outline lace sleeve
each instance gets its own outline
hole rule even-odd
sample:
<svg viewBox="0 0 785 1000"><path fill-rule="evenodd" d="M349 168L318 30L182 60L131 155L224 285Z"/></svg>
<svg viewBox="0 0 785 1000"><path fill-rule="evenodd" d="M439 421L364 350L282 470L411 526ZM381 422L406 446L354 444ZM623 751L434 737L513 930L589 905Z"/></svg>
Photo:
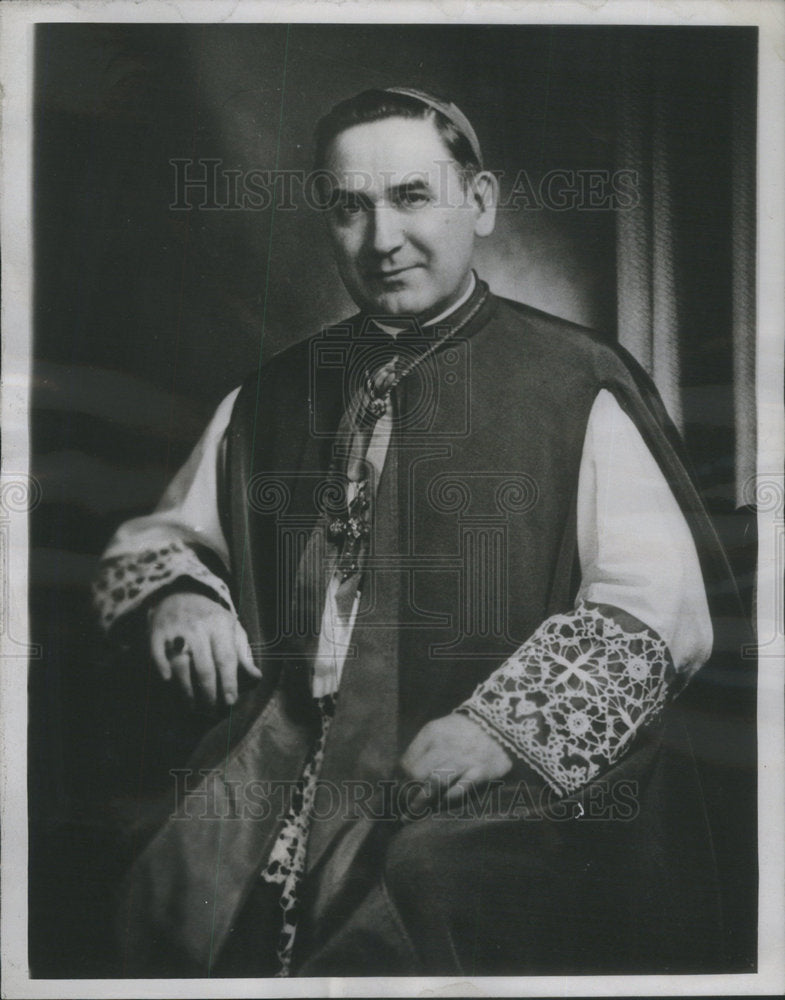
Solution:
<svg viewBox="0 0 785 1000"><path fill-rule="evenodd" d="M472 718L511 752L528 764L559 794L573 793L618 760L642 729L655 721L667 701L669 687L675 671L665 642L650 629L630 633L598 610L581 603L573 612L555 615L545 621L524 645L474 691L458 710Z"/></svg>
<svg viewBox="0 0 785 1000"><path fill-rule="evenodd" d="M97 578L93 586L93 599L103 630L108 631L117 620L135 610L156 592L182 578L194 581L227 609L235 611L227 584L207 567L186 543L179 541L171 541L157 548L149 548L137 553L116 555L102 560Z"/></svg>

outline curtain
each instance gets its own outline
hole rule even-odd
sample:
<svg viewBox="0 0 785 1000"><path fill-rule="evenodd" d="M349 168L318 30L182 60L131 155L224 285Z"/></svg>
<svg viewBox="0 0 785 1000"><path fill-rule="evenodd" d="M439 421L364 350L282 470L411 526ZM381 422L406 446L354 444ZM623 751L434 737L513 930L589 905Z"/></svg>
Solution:
<svg viewBox="0 0 785 1000"><path fill-rule="evenodd" d="M720 481L737 506L750 502L750 482L755 473L755 163L756 113L755 33L728 37L715 32L673 35L641 29L619 42L616 97L617 134L616 169L634 172L636 197L633 207L616 212L618 341L635 355L657 384L670 414L685 437L707 488L715 491Z"/></svg>

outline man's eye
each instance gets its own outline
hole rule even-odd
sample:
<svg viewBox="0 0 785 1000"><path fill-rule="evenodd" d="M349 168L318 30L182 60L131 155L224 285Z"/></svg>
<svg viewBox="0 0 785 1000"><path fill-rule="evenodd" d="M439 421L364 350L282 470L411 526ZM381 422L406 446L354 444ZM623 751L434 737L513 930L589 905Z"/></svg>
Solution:
<svg viewBox="0 0 785 1000"><path fill-rule="evenodd" d="M397 200L401 206L412 208L419 207L428 203L430 199L426 191L420 190L409 190L400 192Z"/></svg>
<svg viewBox="0 0 785 1000"><path fill-rule="evenodd" d="M343 194L335 198L333 204L335 209L343 216L349 217L358 215L362 210L362 205L360 199L355 196Z"/></svg>

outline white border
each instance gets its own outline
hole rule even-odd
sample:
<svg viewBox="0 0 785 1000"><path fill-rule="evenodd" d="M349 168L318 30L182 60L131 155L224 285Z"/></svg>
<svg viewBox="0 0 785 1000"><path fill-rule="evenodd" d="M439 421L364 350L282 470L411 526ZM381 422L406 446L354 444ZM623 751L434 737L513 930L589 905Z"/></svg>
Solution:
<svg viewBox="0 0 785 1000"><path fill-rule="evenodd" d="M36 22L326 22L501 23L691 25L759 25L758 210L758 403L759 554L758 635L778 637L760 660L759 701L759 780L760 866L759 973L705 976L600 976L448 979L216 980L30 980L27 969L26 675L18 644L27 641L27 523L23 509L10 515L13 544L9 549L10 585L6 596L15 634L2 634L0 705L2 712L2 899L3 997L183 997L468 995L521 996L782 994L785 989L785 739L783 715L783 609L776 604L776 586L784 568L776 553L783 544L783 445L785 433L782 399L783 347L785 324L785 213L783 203L785 167L785 5L776 0L684 0L677 2L518 0L475 2L404 0L381 3L377 0L233 0L34 2L18 1L0 6L0 71L2 75L2 290L3 368L2 407L4 488L27 473L32 281L31 172L33 27ZM762 492L769 482L775 502L767 505Z"/></svg>

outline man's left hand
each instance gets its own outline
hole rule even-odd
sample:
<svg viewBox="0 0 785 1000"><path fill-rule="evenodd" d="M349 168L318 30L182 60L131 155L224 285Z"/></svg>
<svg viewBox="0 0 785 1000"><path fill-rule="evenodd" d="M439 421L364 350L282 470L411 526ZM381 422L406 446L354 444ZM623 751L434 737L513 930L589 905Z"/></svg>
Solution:
<svg viewBox="0 0 785 1000"><path fill-rule="evenodd" d="M512 759L502 746L484 731L480 725L464 715L454 713L427 723L412 741L399 762L404 779L424 784L424 788L411 804L412 812L427 801L442 797L445 801L453 801L461 798L471 786L502 777L512 768Z"/></svg>

